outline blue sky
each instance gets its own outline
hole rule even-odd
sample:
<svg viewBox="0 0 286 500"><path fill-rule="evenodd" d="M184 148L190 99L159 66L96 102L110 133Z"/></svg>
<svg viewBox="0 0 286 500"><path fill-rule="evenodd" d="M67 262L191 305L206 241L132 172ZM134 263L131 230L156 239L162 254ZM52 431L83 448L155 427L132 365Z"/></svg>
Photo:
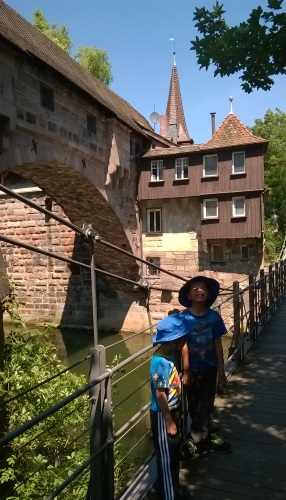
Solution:
<svg viewBox="0 0 286 500"><path fill-rule="evenodd" d="M228 77L214 77L212 69L206 70L199 70L194 51L190 51L190 41L197 35L193 20L193 12L195 7L211 8L216 0L84 0L80 3L70 0L5 0L8 4L28 20L32 22L32 13L37 7L42 10L48 21L66 25L73 43L72 54L76 52L79 44L99 47L107 50L112 67L113 81L111 89L127 101L150 121L150 115L154 110L161 114L165 113L166 109L173 58L173 42L168 40L174 36L177 65L183 103L189 135L198 143L207 141L211 135L211 125L210 112L216 112L217 128L230 111L229 96L233 96L233 111L246 126L253 126L256 118L262 118L267 110L279 108L286 113L286 76L276 76L275 84L270 91L255 91L249 95L242 91L238 74ZM227 21L233 25L247 18L251 10L259 4L263 7L267 5L267 0L221 0L225 7ZM157 124L156 131L160 132ZM286 0L283 4L285 10Z"/></svg>

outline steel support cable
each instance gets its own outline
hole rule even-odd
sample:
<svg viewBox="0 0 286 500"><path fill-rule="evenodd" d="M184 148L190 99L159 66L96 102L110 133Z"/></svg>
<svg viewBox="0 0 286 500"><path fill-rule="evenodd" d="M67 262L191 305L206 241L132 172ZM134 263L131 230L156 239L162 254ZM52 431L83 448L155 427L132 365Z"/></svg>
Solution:
<svg viewBox="0 0 286 500"><path fill-rule="evenodd" d="M29 480L44 469L46 469L49 464L50 466L51 462L47 462L44 464L38 469L32 473L26 478L25 477L25 481L21 481L23 482L16 486L13 486L13 489L4 496L6 497L1 497L1 500L5 500L9 498L11 498L10 495L14 497L15 499L15 493L13 496L13 493L19 489L22 486L26 485Z"/></svg>
<svg viewBox="0 0 286 500"><path fill-rule="evenodd" d="M13 401L23 396L28 394L34 390L55 379L59 376L65 373L93 356L94 355L88 355L88 356L70 366L45 380L30 388L25 391L22 392L2 403L1 402L0 408L4 407L4 406Z"/></svg>
<svg viewBox="0 0 286 500"><path fill-rule="evenodd" d="M114 434L114 442L116 442L120 440L122 435L126 430L130 428L130 427L133 423L137 423L138 420L142 415L145 416L147 410L147 413L149 409L151 404L150 402L145 405L135 414L117 431Z"/></svg>
<svg viewBox="0 0 286 500"><path fill-rule="evenodd" d="M27 441L18 448L17 451L18 452L20 451L28 445L37 440L40 436L53 429L57 427L60 422L55 422L55 423L49 426L48 426L40 432L35 436L28 441ZM77 411L82 405L82 403L81 403L74 409L65 415L65 417L68 417ZM81 434L83 435L90 430L89 429L89 428ZM4 459L3 458L0 462L0 464L4 461L6 460ZM82 435L78 436L81 437L81 436Z"/></svg>
<svg viewBox="0 0 286 500"><path fill-rule="evenodd" d="M37 247L20 241L10 237L0 234L0 240L15 246L21 247L33 252L45 255L70 264L74 264L79 266L90 270L92 266L61 255L57 253L42 249L41 247ZM130 280L130 279L122 277L101 269L95 267L94 270L97 272L105 275L136 286L146 290L146 282L142 283L139 281Z"/></svg>
<svg viewBox="0 0 286 500"><path fill-rule="evenodd" d="M0 438L0 447L8 444L14 439L39 423L43 420L56 412L91 389L93 386L102 381L110 376L108 371L99 376L95 380L91 381L81 388L66 397L62 400L51 407L47 409L21 426L10 432L6 435Z"/></svg>
<svg viewBox="0 0 286 500"><path fill-rule="evenodd" d="M91 269L90 265L65 257L57 253L48 251L41 248L33 246L6 236L2 234L0 236L0 240L4 241L10 244L24 248L59 260L63 261L70 264L75 264L79 266L90 270ZM140 287L144 289L147 287L138 282L125 278L119 276L108 272L98 268L93 268L97 272L103 274Z"/></svg>
<svg viewBox="0 0 286 500"><path fill-rule="evenodd" d="M50 217L71 229L82 236L86 239L88 238L86 230L79 227L69 221L64 219L56 214L40 206L21 195L11 190L0 183L0 190L24 203L25 204L33 208ZM104 240L92 229L88 229L89 237L92 236L95 240L108 247L118 251L123 254L137 261L150 265L150 262L139 257L138 257L131 253ZM188 281L188 280L180 276L166 270L152 263L152 267L156 268L166 274L168 274L184 281ZM94 237L91 235L94 234Z"/></svg>
<svg viewBox="0 0 286 500"><path fill-rule="evenodd" d="M68 404L80 396L88 391L97 384L112 376L114 373L153 348L153 344L147 346L114 367L108 369L103 373L95 379L86 384L81 388L71 394L62 400L38 415L21 426L10 432L6 435L0 438L0 446L6 445L18 436L27 430L33 427L43 420Z"/></svg>
<svg viewBox="0 0 286 500"><path fill-rule="evenodd" d="M122 426L119 430L114 433L114 442L116 443L120 441L121 441L130 430L135 426L148 414L151 403L147 403L149 404L144 405L134 416L130 418L128 422Z"/></svg>
<svg viewBox="0 0 286 500"><path fill-rule="evenodd" d="M107 346L106 345L106 349L108 349L124 342L126 342L133 338L146 332L147 331L149 331L150 327L148 327L124 339L118 341L114 343ZM152 327L155 327L157 323L153 324L152 323Z"/></svg>
<svg viewBox="0 0 286 500"><path fill-rule="evenodd" d="M133 373L140 368L145 364L151 360L153 358L149 358L145 360L144 360L141 364L137 366L133 369L129 371L129 372L125 374L120 378L113 381L113 385L117 384L121 381L128 376Z"/></svg>
<svg viewBox="0 0 286 500"><path fill-rule="evenodd" d="M87 467L106 449L109 445L113 443L113 440L108 440L93 454L73 473L53 492L47 497L46 496L46 500L51 500L55 499L58 495L60 493L75 480L79 477L78 476L84 472L85 475L88 472Z"/></svg>
<svg viewBox="0 0 286 500"><path fill-rule="evenodd" d="M150 436L150 429L148 429L148 431L137 441L133 447L129 449L125 456L114 466L115 469L119 467L119 466L130 454L148 435L149 434Z"/></svg>
<svg viewBox="0 0 286 500"><path fill-rule="evenodd" d="M156 453L151 453L147 458L137 470L130 480L127 483L121 490L118 494L115 495L114 500L120 500L120 499L125 492L126 492L129 487L150 462L154 456L155 454Z"/></svg>
<svg viewBox="0 0 286 500"><path fill-rule="evenodd" d="M115 409L119 407L120 405L124 403L137 392L141 389L148 383L149 383L149 380L147 380L138 387L124 399L120 401L121 402L115 405L117 406L113 406L113 411L114 413Z"/></svg>
<svg viewBox="0 0 286 500"><path fill-rule="evenodd" d="M57 221L62 224L66 226L85 237L86 237L85 231L69 221L54 213L50 211L45 208L38 205L27 198L17 193L0 183L0 190L13 197L17 199L27 205Z"/></svg>

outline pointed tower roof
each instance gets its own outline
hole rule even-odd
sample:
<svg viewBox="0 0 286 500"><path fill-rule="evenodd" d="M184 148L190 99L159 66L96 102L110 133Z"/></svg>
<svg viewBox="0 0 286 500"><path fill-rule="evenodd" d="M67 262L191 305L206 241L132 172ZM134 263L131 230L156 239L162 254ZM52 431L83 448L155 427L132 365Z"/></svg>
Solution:
<svg viewBox="0 0 286 500"><path fill-rule="evenodd" d="M200 149L211 149L231 147L239 147L244 145L248 145L262 143L267 143L266 140L257 136L253 135L234 113L230 112L228 116L224 120L220 126L209 141L202 145Z"/></svg>
<svg viewBox="0 0 286 500"><path fill-rule="evenodd" d="M172 70L168 100L166 111L167 121L168 119L168 124L177 124L177 142L190 142L190 138L187 130L184 113L181 96L179 80L175 56L174 57L174 62Z"/></svg>

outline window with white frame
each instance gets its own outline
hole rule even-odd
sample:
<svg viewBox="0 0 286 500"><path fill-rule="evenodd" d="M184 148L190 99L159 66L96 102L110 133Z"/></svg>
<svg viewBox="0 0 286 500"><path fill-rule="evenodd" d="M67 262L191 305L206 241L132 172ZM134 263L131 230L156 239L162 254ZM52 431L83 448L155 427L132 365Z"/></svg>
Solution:
<svg viewBox="0 0 286 500"><path fill-rule="evenodd" d="M241 260L249 260L249 247L246 245L241 245L241 250L240 248L241 252L240 252L241 254Z"/></svg>
<svg viewBox="0 0 286 500"><path fill-rule="evenodd" d="M161 209L148 209L147 212L147 231L148 233L157 232L161 232L162 230L162 224Z"/></svg>
<svg viewBox="0 0 286 500"><path fill-rule="evenodd" d="M211 262L216 263L224 263L225 261L225 249L224 245L216 244L212 245L211 246Z"/></svg>
<svg viewBox="0 0 286 500"><path fill-rule="evenodd" d="M177 158L175 163L175 167L176 171L175 176L176 180L181 179L188 179L188 158Z"/></svg>
<svg viewBox="0 0 286 500"><path fill-rule="evenodd" d="M151 163L151 181L159 181L163 180L163 160L152 160Z"/></svg>
<svg viewBox="0 0 286 500"><path fill-rule="evenodd" d="M206 177L213 176L217 176L218 174L218 159L217 155L208 155L203 157L203 176Z"/></svg>
<svg viewBox="0 0 286 500"><path fill-rule="evenodd" d="M246 213L245 210L245 197L241 196L242 197L234 197L232 200L232 216L235 217L244 217Z"/></svg>
<svg viewBox="0 0 286 500"><path fill-rule="evenodd" d="M240 174L245 173L245 152L233 152L232 155L232 174Z"/></svg>
<svg viewBox="0 0 286 500"><path fill-rule="evenodd" d="M214 218L218 218L218 199L213 198L211 199L204 199L203 202L203 218L205 219Z"/></svg>
<svg viewBox="0 0 286 500"><path fill-rule="evenodd" d="M160 257L146 257L146 259L150 264L147 265L147 275L152 276L156 276L160 275L160 269L158 269L152 265L160 266Z"/></svg>

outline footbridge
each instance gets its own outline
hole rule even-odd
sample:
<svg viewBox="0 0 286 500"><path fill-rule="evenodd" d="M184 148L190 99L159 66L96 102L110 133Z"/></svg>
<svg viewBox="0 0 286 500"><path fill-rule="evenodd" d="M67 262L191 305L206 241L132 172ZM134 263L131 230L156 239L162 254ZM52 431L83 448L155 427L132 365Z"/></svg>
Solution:
<svg viewBox="0 0 286 500"><path fill-rule="evenodd" d="M90 251L90 264L83 263L0 234L0 239L7 244L82 266L90 272L92 284L93 331L94 345L88 356L72 366L56 368L50 375L31 384L28 375L23 386L18 384L17 374L27 367L8 363L11 349L1 346L1 363L4 375L1 380L0 500L30 498L51 500L56 498L101 500L156 498L156 491L151 491L156 481L156 470L149 424L149 361L153 352L151 337L157 325L150 323L148 330L138 332L105 348L99 342L97 316L96 275L105 273L116 283L121 280L144 290L148 312L148 282L137 282L96 267L95 256L98 247L104 248L110 246L92 226L79 227L68 221L60 221L85 239ZM222 456L209 454L197 456L188 462L182 463L181 479L194 499L244 500L249 499L284 499L286 494L285 473L286 457L285 436L285 371L286 263L282 261L260 271L259 277L249 276L248 284L234 282L232 290L226 290L218 307L221 313L231 310L225 346L226 371L229 381L226 393L217 398L215 418L219 421L224 436L233 446L232 455ZM87 377L62 391L61 382L79 365L84 366ZM112 249L118 253L118 260L123 253L128 259L143 260L112 243ZM126 342L127 355L120 359L116 355L119 342ZM49 405L45 405L43 395L49 387L53 397ZM10 308L11 294L2 301L2 309ZM136 339L138 348L133 351L127 347L131 339ZM45 208L34 206L48 216L60 219ZM73 426L65 428L72 417ZM28 340L29 332L21 332ZM144 376L138 376L140 369Z"/></svg>

